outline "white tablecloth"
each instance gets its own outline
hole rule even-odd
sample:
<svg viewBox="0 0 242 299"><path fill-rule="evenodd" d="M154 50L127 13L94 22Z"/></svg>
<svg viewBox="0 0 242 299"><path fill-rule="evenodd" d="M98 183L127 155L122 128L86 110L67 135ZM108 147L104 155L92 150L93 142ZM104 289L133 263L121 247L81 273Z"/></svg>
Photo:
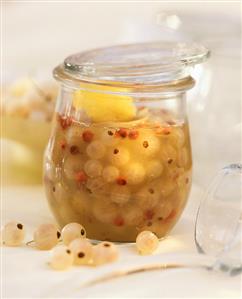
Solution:
<svg viewBox="0 0 242 299"><path fill-rule="evenodd" d="M160 242L159 250L152 256L138 256L133 244L119 244L121 255L118 262L96 268L82 267L74 267L67 271L61 272L54 271L48 267L49 252L39 251L27 246L15 248L1 247L2 261L2 297L7 298L90 298L96 297L127 298L147 297L169 298L242 298L242 287L241 276L229 277L224 274L208 271L204 269L176 269L164 271L148 272L114 280L90 287L83 287L84 283L111 271L130 268L134 266L160 262L169 263L189 262L206 263L208 258L202 256L198 256L195 248L193 237L195 214L202 192L198 187L194 186L187 206L182 218L173 230L169 237ZM49 211L42 187L4 187L2 191L2 222L17 220L25 224L28 233L26 239L30 240L34 228L41 223L53 221L53 218Z"/></svg>

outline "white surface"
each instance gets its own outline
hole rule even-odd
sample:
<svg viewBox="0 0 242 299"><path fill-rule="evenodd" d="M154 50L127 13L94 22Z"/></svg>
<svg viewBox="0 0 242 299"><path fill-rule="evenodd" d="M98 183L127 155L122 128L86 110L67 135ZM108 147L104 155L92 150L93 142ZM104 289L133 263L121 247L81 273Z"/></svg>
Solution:
<svg viewBox="0 0 242 299"><path fill-rule="evenodd" d="M74 267L65 272L57 272L49 268L47 264L49 252L35 250L31 247L24 246L17 248L2 247L2 289L4 298L89 298L98 297L125 298L150 297L163 298L202 298L240 298L242 294L241 276L229 277L224 274L212 272L200 269L178 269L174 270L149 272L135 275L101 284L88 288L83 288L81 284L117 269L126 269L134 266L160 262L186 263L203 263L208 261L205 257L197 255L193 239L193 234L195 214L202 191L194 186L187 206L182 218L173 230L170 236L160 242L160 246L155 255L143 257L136 254L134 244L119 244L121 254L120 260L116 263L96 268L80 267ZM3 203L2 208L3 222L11 220L17 220L24 223L28 232L26 240L30 240L32 232L37 225L44 222L54 221L50 213L41 187L9 187L3 189Z"/></svg>

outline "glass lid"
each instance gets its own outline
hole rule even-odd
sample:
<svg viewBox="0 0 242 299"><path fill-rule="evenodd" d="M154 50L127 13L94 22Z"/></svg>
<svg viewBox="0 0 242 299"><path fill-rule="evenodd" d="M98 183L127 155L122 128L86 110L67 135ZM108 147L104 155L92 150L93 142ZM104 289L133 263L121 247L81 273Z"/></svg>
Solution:
<svg viewBox="0 0 242 299"><path fill-rule="evenodd" d="M157 42L156 42L148 43L132 44L102 48L92 50L75 54L68 57L64 60L64 64L55 69L54 74L58 78L58 71L63 72L67 75L77 80L88 82L97 83L112 82L124 84L158 84L181 79L189 76L189 67L202 62L210 55L208 49L201 45L194 43Z"/></svg>

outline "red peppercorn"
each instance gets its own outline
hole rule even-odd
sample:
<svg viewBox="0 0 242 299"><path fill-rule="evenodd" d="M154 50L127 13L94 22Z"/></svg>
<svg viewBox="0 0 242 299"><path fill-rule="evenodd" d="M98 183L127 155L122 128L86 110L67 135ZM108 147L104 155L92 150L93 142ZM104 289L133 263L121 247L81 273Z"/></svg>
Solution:
<svg viewBox="0 0 242 299"><path fill-rule="evenodd" d="M60 142L60 146L62 150L65 150L67 144L65 140L61 140Z"/></svg>
<svg viewBox="0 0 242 299"><path fill-rule="evenodd" d="M82 183L87 181L87 176L84 171L80 171L76 173L75 178L78 183Z"/></svg>
<svg viewBox="0 0 242 299"><path fill-rule="evenodd" d="M128 133L130 134L128 135L130 139L134 140L138 138L139 134L140 133L136 130L132 130Z"/></svg>
<svg viewBox="0 0 242 299"><path fill-rule="evenodd" d="M169 135L171 132L171 128L169 127L166 127L162 128L162 134L167 135Z"/></svg>
<svg viewBox="0 0 242 299"><path fill-rule="evenodd" d="M168 164L171 164L173 161L174 160L170 158L167 160Z"/></svg>
<svg viewBox="0 0 242 299"><path fill-rule="evenodd" d="M166 222L167 222L174 218L176 215L176 211L174 208L169 215L163 220Z"/></svg>
<svg viewBox="0 0 242 299"><path fill-rule="evenodd" d="M124 220L122 216L117 216L114 220L114 225L119 226L123 226L124 224Z"/></svg>
<svg viewBox="0 0 242 299"><path fill-rule="evenodd" d="M124 138L126 138L128 134L127 131L127 129L123 128L121 128L117 131L116 132L117 136Z"/></svg>
<svg viewBox="0 0 242 299"><path fill-rule="evenodd" d="M73 144L70 148L70 153L73 155L75 155L79 153L79 149L78 146L74 145Z"/></svg>
<svg viewBox="0 0 242 299"><path fill-rule="evenodd" d="M61 126L63 130L67 129L70 125L71 127L72 122L72 118L70 117L66 117L59 115L59 121Z"/></svg>
<svg viewBox="0 0 242 299"><path fill-rule="evenodd" d="M154 211L152 210L146 210L144 214L145 219L150 220L152 219L154 215Z"/></svg>
<svg viewBox="0 0 242 299"><path fill-rule="evenodd" d="M82 137L84 141L89 143L90 142L93 140L94 134L93 132L89 130L85 130L82 135Z"/></svg>
<svg viewBox="0 0 242 299"><path fill-rule="evenodd" d="M124 178L120 177L118 179L117 177L117 181L116 179L117 184L122 185L126 185L127 183L127 182Z"/></svg>

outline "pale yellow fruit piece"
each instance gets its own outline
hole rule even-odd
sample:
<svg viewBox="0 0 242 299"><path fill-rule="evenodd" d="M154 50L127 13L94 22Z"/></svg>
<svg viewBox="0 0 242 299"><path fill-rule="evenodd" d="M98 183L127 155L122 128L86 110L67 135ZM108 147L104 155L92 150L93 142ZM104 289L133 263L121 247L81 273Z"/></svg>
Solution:
<svg viewBox="0 0 242 299"><path fill-rule="evenodd" d="M79 90L74 92L73 98L73 104L76 109L83 109L93 122L119 121L129 121L133 119L136 114L136 110L135 106L131 97L120 95L113 95L105 93L101 93L84 90ZM106 87L91 85L86 86L89 90L93 90L97 89L103 91L116 91L120 91L116 88ZM81 85L81 87L86 87Z"/></svg>
<svg viewBox="0 0 242 299"><path fill-rule="evenodd" d="M10 88L10 94L13 96L17 97L21 97L25 95L33 86L33 82L28 78L23 78L19 80L18 80L15 82L13 84Z"/></svg>

